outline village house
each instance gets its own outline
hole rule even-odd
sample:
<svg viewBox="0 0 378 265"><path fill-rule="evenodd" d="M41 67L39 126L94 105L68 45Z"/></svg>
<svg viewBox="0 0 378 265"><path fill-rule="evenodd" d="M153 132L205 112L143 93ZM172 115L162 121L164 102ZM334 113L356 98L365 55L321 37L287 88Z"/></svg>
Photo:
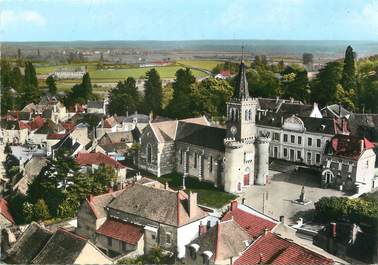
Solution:
<svg viewBox="0 0 378 265"><path fill-rule="evenodd" d="M62 125L58 123L54 123L51 119L46 119L43 125L39 128L30 134L29 141L31 142L29 143L41 145L46 148L46 144L48 135L63 134L65 134L65 129Z"/></svg>
<svg viewBox="0 0 378 265"><path fill-rule="evenodd" d="M32 222L26 229L4 254L1 259L6 263L11 264L112 264L113 260L108 257L104 254L89 240L79 236L62 228L58 228L54 233L36 223Z"/></svg>
<svg viewBox="0 0 378 265"><path fill-rule="evenodd" d="M243 187L251 185L265 185L269 172L269 135L256 135L256 126L255 121L257 101L249 96L245 65L243 59L240 65L237 88L232 99L227 104L227 114L226 129L209 126L204 117L177 121L152 121L143 131L138 156L138 167L159 176L173 172L177 172L197 177L201 180L212 182L216 186L224 187L225 191L234 193L241 192Z"/></svg>
<svg viewBox="0 0 378 265"><path fill-rule="evenodd" d="M359 194L369 192L378 186L378 180L374 175L374 171L376 160L376 155L374 151L374 144L365 138L358 138L353 136L341 135L336 135L328 143L325 149L325 154L323 162L322 179L321 183L325 187L332 187L348 191L353 191Z"/></svg>
<svg viewBox="0 0 378 265"><path fill-rule="evenodd" d="M7 120L9 121L5 121L5 127L3 130L3 142L5 143L18 144L24 144L29 138L29 126L24 122L16 120Z"/></svg>
<svg viewBox="0 0 378 265"><path fill-rule="evenodd" d="M113 184L121 185L125 182L126 178L126 166L123 165L117 161L110 157L102 153L97 152L95 153L87 153L79 152L77 155L75 160L77 164L81 166L82 170L88 172L92 172L96 169L101 165L107 166L113 169L117 177L116 183Z"/></svg>
<svg viewBox="0 0 378 265"><path fill-rule="evenodd" d="M107 109L108 101L106 100L99 100L97 101L89 101L88 100L86 109L87 113L94 113L106 115L107 113Z"/></svg>
<svg viewBox="0 0 378 265"><path fill-rule="evenodd" d="M133 187L127 188L111 202L107 205L108 217L128 223L144 227L144 253L148 253L154 246L160 246L162 249L176 253L179 258L185 256L185 245L187 244L198 236L198 228L200 224L207 224L210 220L207 213L202 210L197 204L197 193L191 193L188 194L182 191L174 191L168 188L160 188L150 187L136 183ZM215 225L210 223L209 225Z"/></svg>
<svg viewBox="0 0 378 265"><path fill-rule="evenodd" d="M10 212L9 210L8 203L4 198L1 198L0 201L0 229L2 229L11 226L15 223L13 217Z"/></svg>
<svg viewBox="0 0 378 265"><path fill-rule="evenodd" d="M133 129L138 128L139 131L143 131L143 130L149 123L152 119L151 115L139 114L136 112L129 116L127 111L126 116L115 116L116 120L128 131L132 131Z"/></svg>

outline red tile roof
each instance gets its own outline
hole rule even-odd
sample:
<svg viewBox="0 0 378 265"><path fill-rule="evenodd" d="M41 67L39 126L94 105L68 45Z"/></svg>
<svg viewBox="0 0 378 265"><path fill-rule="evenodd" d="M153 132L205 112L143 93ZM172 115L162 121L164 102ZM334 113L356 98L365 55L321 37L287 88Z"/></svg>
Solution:
<svg viewBox="0 0 378 265"><path fill-rule="evenodd" d="M331 142L331 146L334 154L338 156L341 156L350 158L354 159L358 159L363 152L365 150L372 149L374 148L374 144L365 138L361 139L348 135L336 135L332 138Z"/></svg>
<svg viewBox="0 0 378 265"><path fill-rule="evenodd" d="M19 127L21 130L24 129L30 129L29 125L26 123L19 121L18 124L19 122Z"/></svg>
<svg viewBox="0 0 378 265"><path fill-rule="evenodd" d="M73 121L67 121L63 123L62 124L62 125L66 131L70 131L74 129L76 125L75 124Z"/></svg>
<svg viewBox="0 0 378 265"><path fill-rule="evenodd" d="M231 207L231 209L223 216L222 221L233 219L253 237L255 238L262 234L263 233L265 229L272 230L276 225L277 224L271 221L252 214L237 208L237 203L235 207ZM232 202L236 203L236 201Z"/></svg>
<svg viewBox="0 0 378 265"><path fill-rule="evenodd" d="M96 233L122 241L132 245L137 245L138 242L143 235L144 232L142 228L133 224L128 223L119 221L113 219L109 219L105 221L105 222L96 232Z"/></svg>
<svg viewBox="0 0 378 265"><path fill-rule="evenodd" d="M0 214L1 214L8 220L13 224L15 223L13 218L9 211L8 207L8 203L5 199L1 198L0 201Z"/></svg>
<svg viewBox="0 0 378 265"><path fill-rule="evenodd" d="M80 165L106 165L115 168L125 168L125 166L120 163L109 156L106 155L101 153L79 153L76 158L76 162Z"/></svg>
<svg viewBox="0 0 378 265"><path fill-rule="evenodd" d="M246 251L235 261L234 265L255 264L273 264L286 265L297 264L310 265L333 264L334 261L310 250L282 238L270 232L266 233L268 234L262 236L250 245Z"/></svg>
<svg viewBox="0 0 378 265"><path fill-rule="evenodd" d="M47 139L62 139L65 135L66 137L66 134L62 134L54 133L53 134L49 134L47 135Z"/></svg>
<svg viewBox="0 0 378 265"><path fill-rule="evenodd" d="M44 125L45 120L40 116L36 116L33 121L29 123L30 128L32 129L30 130L34 130L38 129Z"/></svg>

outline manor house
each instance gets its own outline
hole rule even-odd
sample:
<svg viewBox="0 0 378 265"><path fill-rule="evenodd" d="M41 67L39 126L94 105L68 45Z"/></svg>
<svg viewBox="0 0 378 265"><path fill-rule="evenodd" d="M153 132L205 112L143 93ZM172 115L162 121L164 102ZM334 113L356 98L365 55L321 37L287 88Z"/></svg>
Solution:
<svg viewBox="0 0 378 265"><path fill-rule="evenodd" d="M246 73L246 66L242 58L238 75L238 80L233 97L227 104L227 114L226 129L210 126L205 117L181 120L151 121L141 135L141 144L138 155L138 167L159 176L173 172L197 177L202 181L212 182L216 186L224 187L225 191L234 193L241 192L244 186L255 185L262 185L266 183L269 171L269 148L270 136L262 134L256 137L256 126L255 122L257 99L249 97Z"/></svg>

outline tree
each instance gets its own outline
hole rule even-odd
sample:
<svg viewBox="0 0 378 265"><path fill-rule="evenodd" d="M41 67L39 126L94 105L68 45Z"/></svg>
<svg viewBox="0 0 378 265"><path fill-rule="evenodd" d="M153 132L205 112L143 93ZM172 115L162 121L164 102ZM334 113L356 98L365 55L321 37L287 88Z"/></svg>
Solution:
<svg viewBox="0 0 378 265"><path fill-rule="evenodd" d="M342 75L341 84L345 90L345 91L349 92L351 90L355 90L357 85L356 78L355 56L352 46L348 46L345 53L345 57L344 62Z"/></svg>
<svg viewBox="0 0 378 265"><path fill-rule="evenodd" d="M48 208L46 203L43 199L39 199L35 205L33 207L33 220L37 221L44 220L45 220L51 217L50 216Z"/></svg>
<svg viewBox="0 0 378 265"><path fill-rule="evenodd" d="M226 112L226 107L225 102L229 101L233 95L233 88L227 81L214 79L215 78L209 78L193 86L193 90L191 96L193 99L193 104L192 106L194 115L198 115L209 114L214 117L224 116Z"/></svg>
<svg viewBox="0 0 378 265"><path fill-rule="evenodd" d="M128 112L134 112L140 110L141 106L141 97L137 87L135 79L130 77L122 83L123 82L118 83L115 89L110 92L110 101L108 107L110 113L113 114L124 115Z"/></svg>
<svg viewBox="0 0 378 265"><path fill-rule="evenodd" d="M100 166L100 167L91 174L92 184L91 190L91 194L97 195L105 192L110 188L108 187L112 187L115 182L117 178L117 176L113 168L103 165Z"/></svg>
<svg viewBox="0 0 378 265"><path fill-rule="evenodd" d="M14 67L11 74L11 87L15 89L17 92L21 92L24 85L24 78L22 75L19 67Z"/></svg>
<svg viewBox="0 0 378 265"><path fill-rule="evenodd" d="M24 105L31 103L29 102L33 102L35 103L39 101L40 93L38 87L38 82L35 69L32 63L31 62L27 62L26 61L25 66L24 85L22 93L21 101L23 106Z"/></svg>
<svg viewBox="0 0 378 265"><path fill-rule="evenodd" d="M334 61L326 64L324 68L320 70L316 78L310 83L311 99L312 101L324 106L330 103L336 102L336 97L337 85L340 84L342 72L342 63L338 61Z"/></svg>
<svg viewBox="0 0 378 265"><path fill-rule="evenodd" d="M192 87L196 80L189 68L181 69L177 70L176 75L176 79L173 85L173 98L170 104L167 109L166 114L167 116L180 119L190 117L192 114L192 104L193 102L191 97Z"/></svg>
<svg viewBox="0 0 378 265"><path fill-rule="evenodd" d="M57 91L56 82L55 78L51 75L50 74L46 80L46 85L48 86L48 90L50 94L55 95Z"/></svg>
<svg viewBox="0 0 378 265"><path fill-rule="evenodd" d="M148 113L152 111L155 115L160 114L162 110L162 84L159 73L155 70L157 69L152 68L151 70L146 73L147 79L144 86L145 92L144 100L145 112Z"/></svg>
<svg viewBox="0 0 378 265"><path fill-rule="evenodd" d="M308 71L304 70L303 71L299 71L295 73L291 73L283 76L282 86L283 86L282 92L284 97L287 98L293 98L298 100L307 101L308 101L309 93L309 81L307 76L307 72Z"/></svg>
<svg viewBox="0 0 378 265"><path fill-rule="evenodd" d="M247 78L249 91L251 96L256 97L275 97L280 95L280 84L274 72L260 68L257 70L253 70L247 72Z"/></svg>
<svg viewBox="0 0 378 265"><path fill-rule="evenodd" d="M88 72L83 75L82 81L80 84L76 84L73 86L65 99L65 105L68 106L72 106L77 103L81 104L85 104L88 100L93 100L97 99L96 95L93 94L91 80Z"/></svg>

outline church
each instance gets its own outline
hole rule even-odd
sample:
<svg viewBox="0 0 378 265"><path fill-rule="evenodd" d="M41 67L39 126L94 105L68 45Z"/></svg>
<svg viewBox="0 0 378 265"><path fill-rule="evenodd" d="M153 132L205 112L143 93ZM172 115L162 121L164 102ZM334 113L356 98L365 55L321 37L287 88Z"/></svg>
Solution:
<svg viewBox="0 0 378 265"><path fill-rule="evenodd" d="M226 192L235 193L241 192L243 187L253 185L262 185L266 183L269 172L269 147L270 139L269 135L256 135L256 127L255 120L257 104L257 99L251 98L249 94L246 74L247 68L242 58L238 75L238 80L233 97L227 104L227 115L226 128L220 128L211 126L205 117L193 118L181 120L154 120L144 129L140 139L140 147L138 153L138 168L159 176L175 172L185 175L196 177L203 181L211 182L218 187L222 187Z"/></svg>

